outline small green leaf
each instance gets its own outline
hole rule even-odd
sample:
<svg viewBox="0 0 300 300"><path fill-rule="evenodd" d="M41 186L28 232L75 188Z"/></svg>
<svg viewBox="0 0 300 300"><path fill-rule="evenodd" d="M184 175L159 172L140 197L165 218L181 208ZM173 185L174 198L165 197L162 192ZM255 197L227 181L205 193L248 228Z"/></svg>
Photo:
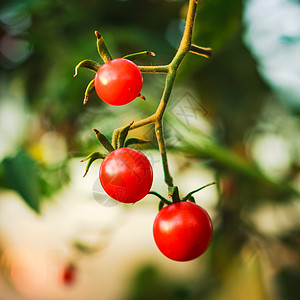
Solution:
<svg viewBox="0 0 300 300"><path fill-rule="evenodd" d="M97 31L95 31L95 34L97 38L97 46L98 52L100 56L104 62L105 63L111 60L112 60L112 58L106 46L103 38L99 32Z"/></svg>
<svg viewBox="0 0 300 300"><path fill-rule="evenodd" d="M15 156L4 159L2 163L5 176L11 188L18 192L22 197L25 203L37 213L40 213L40 208L41 196L36 162L31 158L25 150L20 150Z"/></svg>
<svg viewBox="0 0 300 300"><path fill-rule="evenodd" d="M88 59L84 60L77 64L75 68L75 74L72 76L75 77L78 75L78 69L81 68L86 68L94 72L98 72L96 71L98 70L100 66L101 65L96 62L92 60L86 60Z"/></svg>
<svg viewBox="0 0 300 300"><path fill-rule="evenodd" d="M141 51L143 52L139 52L127 55L121 58L131 60L136 60L144 57L149 55L153 56L157 56L156 55L154 52L148 51Z"/></svg>

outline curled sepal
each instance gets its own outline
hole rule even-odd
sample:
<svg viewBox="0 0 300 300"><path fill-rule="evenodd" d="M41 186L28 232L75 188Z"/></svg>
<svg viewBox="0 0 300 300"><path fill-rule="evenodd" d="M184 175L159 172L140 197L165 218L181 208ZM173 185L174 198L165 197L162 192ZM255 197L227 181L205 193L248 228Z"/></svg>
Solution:
<svg viewBox="0 0 300 300"><path fill-rule="evenodd" d="M115 150L109 141L105 136L106 135L104 135L96 129L93 129L93 130L95 133L98 140L104 147L106 149L110 152L114 151Z"/></svg>
<svg viewBox="0 0 300 300"><path fill-rule="evenodd" d="M150 51L141 51L143 52L139 52L127 55L121 58L131 60L136 60L144 57L150 55L154 57L155 56L157 55L154 52Z"/></svg>
<svg viewBox="0 0 300 300"><path fill-rule="evenodd" d="M91 94L95 91L95 87L94 82L95 80L94 79L90 81L86 89L84 98L83 103L84 106L87 102Z"/></svg>
<svg viewBox="0 0 300 300"><path fill-rule="evenodd" d="M176 186L171 186L173 187L168 187L169 198L170 197L171 197L174 204L175 203L180 202L179 191L178 187Z"/></svg>
<svg viewBox="0 0 300 300"><path fill-rule="evenodd" d="M145 101L146 99L146 97L141 94L140 93L137 97Z"/></svg>
<svg viewBox="0 0 300 300"><path fill-rule="evenodd" d="M193 199L192 194L193 194L209 186L216 184L217 183L213 182L208 184L207 184L197 189L192 191L189 193L184 197L183 197L182 201L186 201L191 199L191 196Z"/></svg>
<svg viewBox="0 0 300 300"><path fill-rule="evenodd" d="M107 156L106 155L99 152L94 152L92 153L87 157L86 158L81 160L81 162L87 161L88 159L88 161L85 172L83 176L84 178L88 172L91 165L95 160L99 159L103 159Z"/></svg>
<svg viewBox="0 0 300 300"><path fill-rule="evenodd" d="M75 74L72 76L75 77L78 75L78 69L81 68L86 68L94 72L98 72L96 71L98 70L100 66L101 65L96 62L92 60L84 60L82 61L76 65L75 70Z"/></svg>
<svg viewBox="0 0 300 300"><path fill-rule="evenodd" d="M130 138L126 140L125 143L125 147L127 147L131 145L144 144L146 144L150 142L150 140L143 140L136 138Z"/></svg>
<svg viewBox="0 0 300 300"><path fill-rule="evenodd" d="M124 145L125 140L127 136L131 126L134 122L131 122L131 123L124 127L120 132L118 138L117 148L122 148Z"/></svg>
<svg viewBox="0 0 300 300"><path fill-rule="evenodd" d="M106 46L103 38L99 32L97 31L95 31L95 34L97 38L97 46L98 52L100 56L104 62L105 63L111 60L112 60L112 58Z"/></svg>
<svg viewBox="0 0 300 300"><path fill-rule="evenodd" d="M202 47L192 44L189 51L191 53L202 56L206 58L210 58L212 55L212 49L210 48L206 48Z"/></svg>
<svg viewBox="0 0 300 300"><path fill-rule="evenodd" d="M168 200L164 197L158 193L154 191L149 191L148 194L150 194L154 195L160 199L161 201L162 202L167 205L173 204L172 203L172 202Z"/></svg>

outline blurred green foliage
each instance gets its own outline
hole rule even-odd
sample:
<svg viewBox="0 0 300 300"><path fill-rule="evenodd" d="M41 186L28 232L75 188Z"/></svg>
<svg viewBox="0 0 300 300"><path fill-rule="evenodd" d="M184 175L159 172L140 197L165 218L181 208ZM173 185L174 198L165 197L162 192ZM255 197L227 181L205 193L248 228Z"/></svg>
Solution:
<svg viewBox="0 0 300 300"><path fill-rule="evenodd" d="M97 127L109 137L114 129L153 112L158 102L163 84L163 75L145 74L143 92L147 98L146 103L136 100L129 106L111 109L93 95L86 106L82 106L84 90L93 74L81 69L77 78L73 78L74 67L81 60L87 58L99 60L93 30L98 30L104 37L112 55L118 57L134 52L145 50L153 51L158 55L154 58L143 58L138 64L167 64L173 56L181 36L187 1L133 0L124 1L110 0L29 0L25 1L3 0L0 7L0 56L1 104L15 101L10 91L18 90L24 101L28 120L12 151L4 153L0 158L0 185L2 189L11 188L20 193L26 203L36 211L40 211L44 199L68 183L68 159L86 155L99 147L91 128ZM215 234L208 255L208 261L204 274L200 272L196 280L199 288L190 295L189 288L176 282L165 282L158 270L147 268L138 273L129 299L226 299L214 296L216 290L222 290L223 282L246 251L270 253L275 244L295 252L294 263L299 262L299 248L294 245L289 237L299 240L299 223L294 216L285 215L293 226L293 231L287 230L271 237L260 230L251 217L258 210L265 205L278 205L292 209L298 203L300 162L298 148L290 153L290 163L285 169L279 181L272 179L272 172L268 173L252 155L250 142L261 135L273 134L285 139L290 146L299 138L299 119L293 110L283 106L278 102L276 93L267 85L257 69L257 63L243 42L243 24L242 17L245 1L200 0L195 27L194 43L213 48L214 52L212 59L206 60L191 54L187 56L179 70L176 86L171 97L171 103L180 100L181 91L187 91L194 95L200 105L209 113L202 118L209 124L210 131L194 130L178 131L182 142L170 147L170 151L178 151L195 160L199 167L211 168L218 180L220 194L216 214ZM65 154L59 162L51 163L37 151L44 135L49 132L54 132L65 140L66 145ZM296 299L298 294L299 267L293 272L284 265L275 280L281 288L277 299ZM170 126L176 128L178 120L167 116ZM1 138L1 147L10 142ZM140 135L150 134L147 127ZM188 138L193 133L194 143ZM278 260L284 257L278 252ZM155 140L150 144L155 147Z"/></svg>

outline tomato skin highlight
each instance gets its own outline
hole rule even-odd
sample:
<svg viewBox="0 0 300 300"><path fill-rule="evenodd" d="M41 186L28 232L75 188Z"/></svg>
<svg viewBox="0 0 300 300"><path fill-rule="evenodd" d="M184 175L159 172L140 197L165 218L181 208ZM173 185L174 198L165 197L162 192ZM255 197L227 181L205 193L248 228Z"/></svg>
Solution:
<svg viewBox="0 0 300 300"><path fill-rule="evenodd" d="M143 79L142 74L137 65L131 61L126 59L121 58L117 58L107 62L99 67L95 75L95 88L96 92L100 99L109 104L117 106L124 105L132 101L139 95L142 88L143 83Z"/></svg>
<svg viewBox="0 0 300 300"><path fill-rule="evenodd" d="M163 208L157 215L153 225L153 234L156 245L163 254L170 259L176 261L188 261L197 258L206 251L210 243L213 229L211 220L207 212L201 207L195 203L184 201L185 202L180 202L169 205Z"/></svg>
<svg viewBox="0 0 300 300"><path fill-rule="evenodd" d="M125 203L134 203L145 197L151 188L153 180L153 172L152 167L147 157L141 152L137 150L129 148L120 148L113 151L105 158L101 164L99 172L99 176L102 187L109 196L118 201Z"/></svg>

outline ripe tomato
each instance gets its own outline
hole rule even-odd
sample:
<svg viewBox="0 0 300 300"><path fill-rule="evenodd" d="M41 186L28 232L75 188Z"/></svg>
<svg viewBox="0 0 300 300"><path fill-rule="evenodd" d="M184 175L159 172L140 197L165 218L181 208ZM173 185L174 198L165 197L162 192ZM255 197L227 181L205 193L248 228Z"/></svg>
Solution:
<svg viewBox="0 0 300 300"><path fill-rule="evenodd" d="M212 225L211 220L207 212L197 204L185 201L172 204L165 207L158 213L154 222L153 231L154 239L159 250L167 257L176 261L186 261L194 259L204 253L210 244L212 233Z"/></svg>
<svg viewBox="0 0 300 300"><path fill-rule="evenodd" d="M141 152L137 150L129 148L120 148L113 151L105 158L101 164L99 174L100 181L103 188L108 195L114 199L124 203L134 203L140 200L147 195L152 185L153 177L153 173L151 165L147 157Z"/></svg>
<svg viewBox="0 0 300 300"><path fill-rule="evenodd" d="M95 89L98 96L105 102L109 104L118 106L126 104L132 101L139 95L142 88L143 82L143 78L141 72L136 64L129 60L120 58L118 58L107 62L100 67L97 71L95 77Z"/></svg>
<svg viewBox="0 0 300 300"><path fill-rule="evenodd" d="M76 275L76 269L74 265L72 264L68 264L63 268L61 276L62 283L65 285L69 285L73 283L74 283Z"/></svg>

